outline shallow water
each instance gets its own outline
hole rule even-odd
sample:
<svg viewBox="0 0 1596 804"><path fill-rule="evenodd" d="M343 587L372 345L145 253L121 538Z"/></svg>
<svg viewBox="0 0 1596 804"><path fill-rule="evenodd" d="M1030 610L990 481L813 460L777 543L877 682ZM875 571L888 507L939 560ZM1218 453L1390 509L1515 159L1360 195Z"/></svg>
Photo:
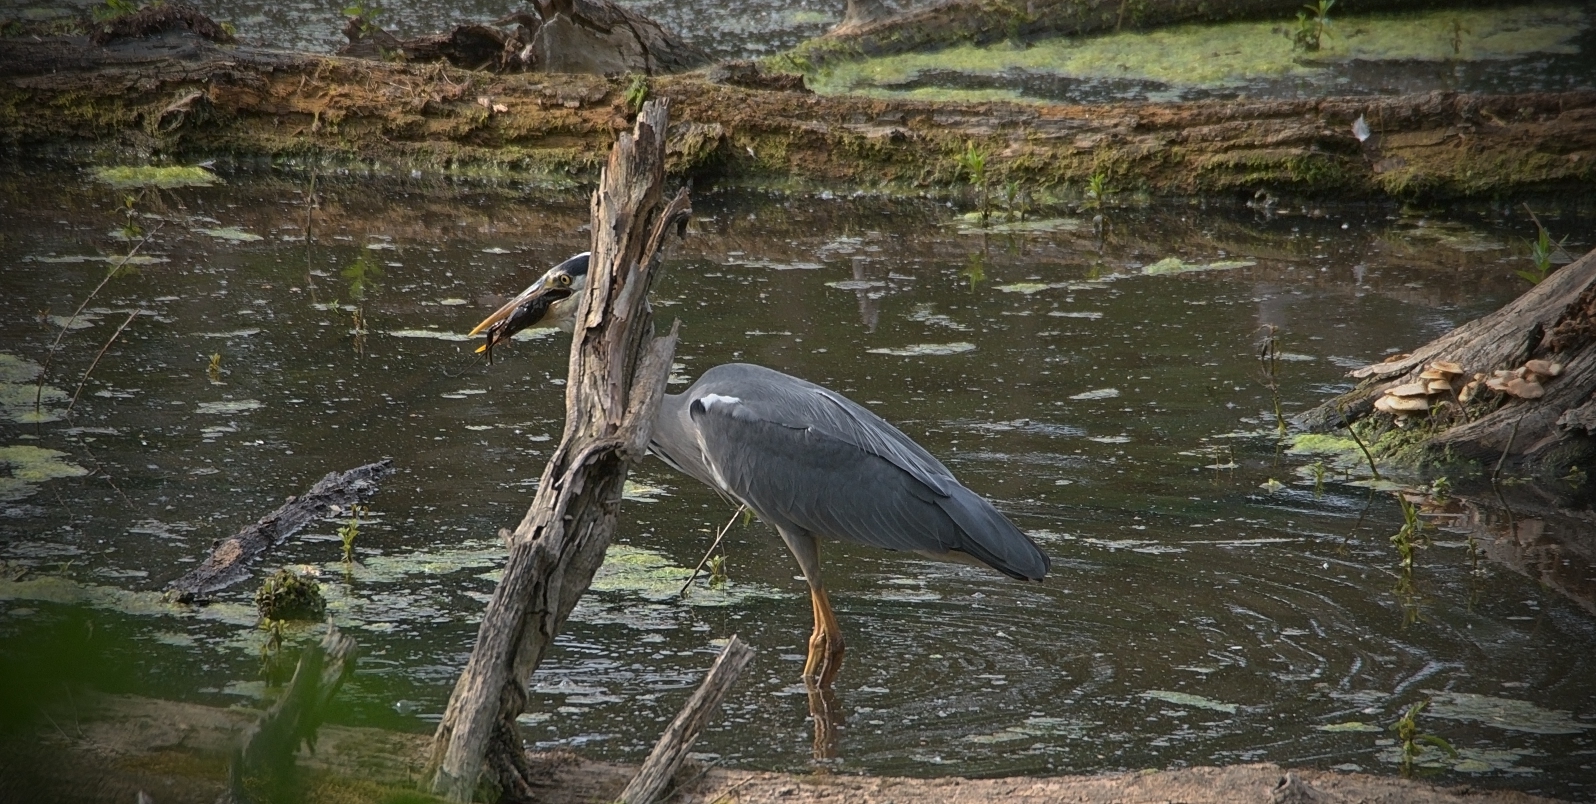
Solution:
<svg viewBox="0 0 1596 804"><path fill-rule="evenodd" d="M1413 702L1435 701L1419 724L1464 752L1441 773L1447 781L1587 797L1596 747L1596 625L1590 600L1566 598L1496 563L1474 561L1462 536L1440 532L1420 554L1413 593L1400 594L1391 537L1402 521L1392 497L1331 479L1320 493L1296 471L1312 459L1280 454L1256 355L1263 326L1279 328L1281 404L1288 416L1345 387L1344 370L1414 346L1517 295L1531 229L1518 206L1448 211L1370 206L1109 209L1101 243L1089 222L1068 214L978 230L944 204L915 199L799 197L738 193L698 197L691 236L673 250L656 302L663 319L681 318L680 377L732 359L766 364L836 388L900 425L1036 538L1055 559L1048 581L1026 586L977 569L844 546L827 549L828 579L850 649L837 691L845 712L840 768L881 773L990 775L1096 771L1251 761L1397 772L1389 725ZM495 532L518 521L561 428L567 338L551 333L504 348L489 368L459 335L552 263L586 247L587 200L573 195L322 177L311 243L304 240L306 177L227 173L225 185L149 192L133 208L148 262L106 284L50 362L42 424L0 419L0 447L39 447L87 473L0 485L0 617L10 724L75 685L218 704L253 704L264 687L250 587L231 590L207 610L163 606L153 594L227 536L324 475L388 455L398 467L361 519L354 567L341 565L337 516L285 544L266 562L318 569L336 622L361 643L360 669L337 704L334 721L427 732L442 711L503 557ZM794 562L763 524L734 527L726 545L728 585L677 599L673 590L732 512L716 495L651 460L637 470L612 560L535 679L527 739L607 758L640 759L730 634L742 635L759 653L697 749L738 767L805 768L811 740L799 675L810 617ZM102 257L127 253L121 192L76 169L15 169L0 181L0 379L20 385L106 270ZM1591 248L1592 208L1541 201L1535 209L1575 255ZM97 351L137 311L85 381L69 417L63 412ZM4 415L32 417L31 397Z"/></svg>

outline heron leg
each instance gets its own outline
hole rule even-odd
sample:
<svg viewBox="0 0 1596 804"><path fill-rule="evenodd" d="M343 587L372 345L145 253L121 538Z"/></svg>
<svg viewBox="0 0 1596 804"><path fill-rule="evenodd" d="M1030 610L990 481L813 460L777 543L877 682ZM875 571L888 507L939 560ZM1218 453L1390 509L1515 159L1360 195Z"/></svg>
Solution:
<svg viewBox="0 0 1596 804"><path fill-rule="evenodd" d="M814 627L809 640L808 653L803 675L806 684L813 686L830 686L841 667L844 645L840 629L821 580L818 540L810 533L778 526L778 531L797 561L810 587Z"/></svg>
<svg viewBox="0 0 1596 804"><path fill-rule="evenodd" d="M824 589L817 586L810 587L814 620L814 628L810 637L808 655L804 671L804 678L807 683L820 687L831 686L841 666L845 647L839 626Z"/></svg>

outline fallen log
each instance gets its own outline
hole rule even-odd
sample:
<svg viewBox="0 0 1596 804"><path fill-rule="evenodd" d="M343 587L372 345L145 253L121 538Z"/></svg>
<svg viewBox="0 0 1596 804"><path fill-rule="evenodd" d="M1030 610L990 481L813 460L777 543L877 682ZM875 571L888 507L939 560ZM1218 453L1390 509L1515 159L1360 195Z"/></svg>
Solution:
<svg viewBox="0 0 1596 804"><path fill-rule="evenodd" d="M665 792L697 738L717 710L732 685L753 656L753 649L734 635L723 649L694 694L661 736L640 769L619 797L622 804L652 804Z"/></svg>
<svg viewBox="0 0 1596 804"><path fill-rule="evenodd" d="M667 232L685 224L690 211L685 190L666 202L663 192L667 101L646 102L632 134L623 134L616 142L592 202L592 253L586 290L576 319L567 382L565 431L540 480L535 499L510 539L510 555L482 620L475 646L434 736L428 787L453 801L470 801L484 784L506 800L533 800L535 775L527 764L516 722L527 701L526 684L593 578L613 534L628 467L643 458L674 353L676 332L656 338L648 297Z"/></svg>
<svg viewBox="0 0 1596 804"><path fill-rule="evenodd" d="M937 102L820 96L742 88L693 74L650 78L647 93L673 102L667 169L678 176L956 194L969 190L958 159L969 145L988 153L987 175L1066 198L1099 174L1116 190L1156 196L1290 194L1445 198L1556 190L1587 191L1596 177L1596 91L1471 96L1453 93L1321 100L1130 103L1088 106ZM224 48L190 34L91 45L84 38L0 39L0 149L15 154L117 145L134 159L265 158L320 162L396 172L505 175L562 182L592 180L615 133L630 126L629 79L573 75L468 73L443 64L407 65L238 47ZM1352 126L1362 115L1375 135L1361 144Z"/></svg>
<svg viewBox="0 0 1596 804"><path fill-rule="evenodd" d="M1596 461L1596 285L1596 250L1552 273L1503 309L1464 325L1410 352L1350 372L1360 386L1300 416L1299 424L1321 431L1372 418L1382 426L1364 433L1369 441L1391 432L1389 425L1404 425L1410 431L1387 442L1393 446L1376 457L1413 464L1463 460L1494 474L1506 471L1570 485L1580 494L1590 494ZM1387 399L1419 399L1418 405L1395 405Z"/></svg>
<svg viewBox="0 0 1596 804"><path fill-rule="evenodd" d="M197 602L248 577L252 563L268 550L277 546L314 520L327 515L336 507L346 508L369 499L377 490L380 480L393 471L391 461L386 459L346 471L329 473L301 495L289 498L282 506L239 531L236 535L216 542L211 552L199 566L166 585L169 599L186 603Z"/></svg>

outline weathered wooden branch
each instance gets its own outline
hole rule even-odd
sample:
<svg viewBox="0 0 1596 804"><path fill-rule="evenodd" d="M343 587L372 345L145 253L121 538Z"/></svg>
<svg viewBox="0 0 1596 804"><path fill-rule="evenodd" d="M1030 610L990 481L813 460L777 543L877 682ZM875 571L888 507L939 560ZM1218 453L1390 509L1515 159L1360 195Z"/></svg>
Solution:
<svg viewBox="0 0 1596 804"><path fill-rule="evenodd" d="M731 86L691 74L650 79L649 95L671 99L674 117L667 148L670 171L739 180L950 190L966 187L956 160L969 144L989 152L988 173L1032 188L1078 188L1099 172L1116 188L1158 195L1288 193L1449 197L1589 187L1596 178L1596 91L1488 96L1451 93L1325 100L1128 103L1088 106L940 102L804 95ZM91 47L84 38L0 38L0 148L15 153L115 143L126 153L182 158L266 156L386 165L399 172L473 170L591 180L616 132L629 127L628 80L575 75L498 75L460 71L441 64L406 65L239 47L223 48L193 36L170 36ZM1361 114L1375 132L1369 143L1358 143L1351 125Z"/></svg>
<svg viewBox="0 0 1596 804"><path fill-rule="evenodd" d="M342 634L329 621L327 633L319 644L306 646L291 680L281 696L244 735L241 748L236 752L229 771L229 789L219 800L219 804L230 804L255 800L250 791L251 786L262 786L269 791L282 792L292 781L296 753L302 742L314 748L317 731L329 703L353 668L356 644L353 639Z"/></svg>
<svg viewBox="0 0 1596 804"><path fill-rule="evenodd" d="M431 790L457 801L469 800L483 784L512 801L531 797L531 782L515 720L526 704L525 686L602 561L613 531L628 466L643 457L673 356L676 332L656 339L648 297L666 232L684 222L690 211L685 190L666 203L662 193L668 102L652 101L644 106L632 134L623 134L615 144L592 203L593 235L589 278L573 337L566 397L567 423L562 439L544 471L534 502L514 533L504 574L485 612L475 646L433 739Z"/></svg>
<svg viewBox="0 0 1596 804"><path fill-rule="evenodd" d="M734 635L722 651L691 698L666 729L636 775L618 799L625 804L652 804L665 791L699 735L718 709L722 701L742 670L753 657L753 649Z"/></svg>
<svg viewBox="0 0 1596 804"><path fill-rule="evenodd" d="M249 577L251 564L268 550L277 546L314 520L327 515L334 506L348 507L370 498L377 491L380 480L393 471L391 461L387 459L346 471L329 473L301 495L289 498L282 506L227 539L216 542L211 552L199 566L167 585L167 595L178 602L196 602Z"/></svg>
<svg viewBox="0 0 1596 804"><path fill-rule="evenodd" d="M1551 478L1575 468L1596 465L1596 343L1596 255L1596 250L1557 270L1504 308L1464 325L1406 354L1349 372L1362 382L1357 388L1300 416L1298 422L1312 429L1329 429L1372 415L1374 402L1386 389L1411 382L1433 361L1456 362L1470 375L1520 367L1533 358L1561 364L1561 374L1546 381L1542 398L1522 399L1482 389L1479 400L1470 404L1471 415L1429 437L1426 450L1432 455L1444 454L1480 462L1506 460L1507 467Z"/></svg>

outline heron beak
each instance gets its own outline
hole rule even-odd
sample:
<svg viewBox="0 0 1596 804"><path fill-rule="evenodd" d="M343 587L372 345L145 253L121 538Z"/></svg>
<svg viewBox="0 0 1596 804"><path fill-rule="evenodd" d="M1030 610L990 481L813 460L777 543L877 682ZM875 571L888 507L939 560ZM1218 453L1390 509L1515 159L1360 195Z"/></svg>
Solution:
<svg viewBox="0 0 1596 804"><path fill-rule="evenodd" d="M476 353L486 353L491 364L493 347L507 340L520 331L536 325L548 315L554 304L571 296L572 290L569 277L551 270L529 287L503 305L472 329L468 335L472 337L486 333L487 341L476 349Z"/></svg>
<svg viewBox="0 0 1596 804"><path fill-rule="evenodd" d="M538 306L531 304L549 293L550 276L546 274L535 283L511 299L478 324L468 333L468 337L474 337L487 331L496 325L507 320L521 307Z"/></svg>

